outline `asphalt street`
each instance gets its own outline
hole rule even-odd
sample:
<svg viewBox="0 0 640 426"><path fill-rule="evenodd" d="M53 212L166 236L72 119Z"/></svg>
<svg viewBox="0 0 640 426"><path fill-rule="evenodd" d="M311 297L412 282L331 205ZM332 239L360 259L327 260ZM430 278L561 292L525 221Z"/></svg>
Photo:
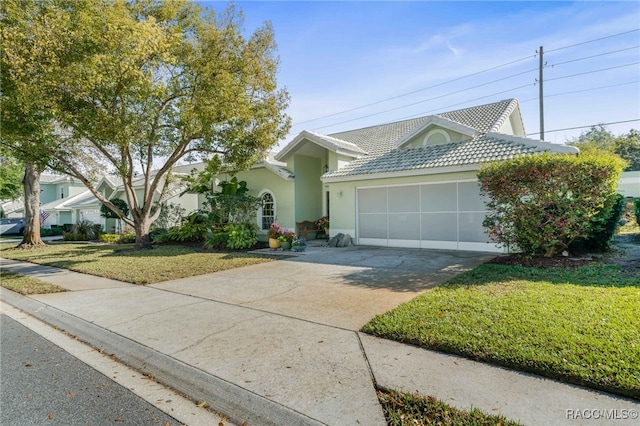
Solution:
<svg viewBox="0 0 640 426"><path fill-rule="evenodd" d="M37 425L142 425L180 425L181 423L142 399L138 396L11 318L3 314L0 318L0 424L4 426Z"/></svg>

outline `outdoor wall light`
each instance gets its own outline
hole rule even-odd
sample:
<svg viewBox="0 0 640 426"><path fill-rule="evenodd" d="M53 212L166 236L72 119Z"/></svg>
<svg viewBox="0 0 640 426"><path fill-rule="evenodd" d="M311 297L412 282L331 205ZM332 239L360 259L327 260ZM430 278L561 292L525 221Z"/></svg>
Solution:
<svg viewBox="0 0 640 426"><path fill-rule="evenodd" d="M324 173L326 173L330 170L329 169L328 165L325 164L323 169Z"/></svg>

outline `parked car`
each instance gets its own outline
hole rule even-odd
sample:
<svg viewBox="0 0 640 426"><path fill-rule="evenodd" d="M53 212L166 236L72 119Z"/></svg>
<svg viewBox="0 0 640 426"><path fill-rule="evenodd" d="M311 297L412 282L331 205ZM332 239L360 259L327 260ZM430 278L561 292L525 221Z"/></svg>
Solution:
<svg viewBox="0 0 640 426"><path fill-rule="evenodd" d="M22 235L24 232L24 218L4 218L0 220L0 235L8 235L13 234Z"/></svg>

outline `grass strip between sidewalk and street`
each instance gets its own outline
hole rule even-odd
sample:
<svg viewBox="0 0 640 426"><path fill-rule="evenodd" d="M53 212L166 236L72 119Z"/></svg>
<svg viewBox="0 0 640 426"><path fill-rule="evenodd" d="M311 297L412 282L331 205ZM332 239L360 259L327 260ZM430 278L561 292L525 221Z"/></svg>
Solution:
<svg viewBox="0 0 640 426"><path fill-rule="evenodd" d="M640 398L640 295L639 277L626 274L617 266L595 264L575 269L547 269L489 264L484 264L449 281L384 314L377 316L363 327L363 331L378 336L431 349L458 354L470 358L634 397Z"/></svg>
<svg viewBox="0 0 640 426"><path fill-rule="evenodd" d="M521 424L508 420L504 416L488 414L476 408L469 410L462 410L448 405L432 397L406 393L378 391L378 397L383 408L388 425L395 426L424 426L428 425L459 426L499 426L516 426Z"/></svg>
<svg viewBox="0 0 640 426"><path fill-rule="evenodd" d="M152 249L135 250L133 245L74 244L58 243L41 248L29 250L10 248L5 244L1 246L0 257L67 269L74 271L108 278L136 284L148 284L211 273L249 265L273 261L271 257L255 254L236 252L223 253L202 251L184 246L157 246Z"/></svg>
<svg viewBox="0 0 640 426"><path fill-rule="evenodd" d="M42 294L51 293L63 292L68 290L53 284L47 283L37 279L25 276L8 271L0 269L0 286L18 293L24 295Z"/></svg>

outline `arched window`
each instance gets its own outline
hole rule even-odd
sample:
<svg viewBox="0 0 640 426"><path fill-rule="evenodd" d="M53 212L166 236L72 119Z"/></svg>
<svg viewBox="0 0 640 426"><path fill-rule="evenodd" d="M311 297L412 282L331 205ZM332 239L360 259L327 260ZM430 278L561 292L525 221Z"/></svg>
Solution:
<svg viewBox="0 0 640 426"><path fill-rule="evenodd" d="M445 131L440 129L432 129L426 136L423 141L423 145L437 145L447 143L451 141L449 134Z"/></svg>
<svg viewBox="0 0 640 426"><path fill-rule="evenodd" d="M258 221L259 219L259 225L262 230L266 230L270 228L271 224L275 222L276 215L275 204L275 200L273 194L269 192L265 192L261 195L262 205L259 214Z"/></svg>

